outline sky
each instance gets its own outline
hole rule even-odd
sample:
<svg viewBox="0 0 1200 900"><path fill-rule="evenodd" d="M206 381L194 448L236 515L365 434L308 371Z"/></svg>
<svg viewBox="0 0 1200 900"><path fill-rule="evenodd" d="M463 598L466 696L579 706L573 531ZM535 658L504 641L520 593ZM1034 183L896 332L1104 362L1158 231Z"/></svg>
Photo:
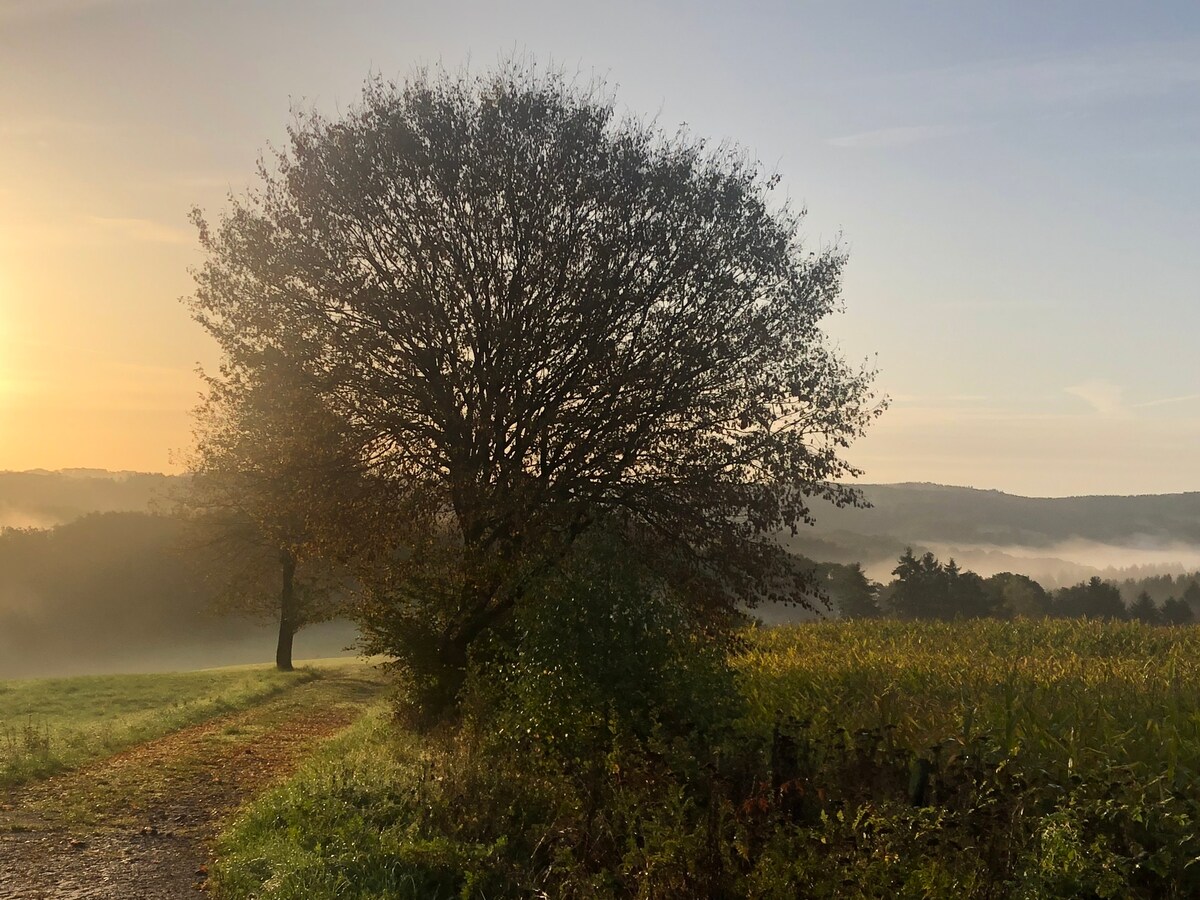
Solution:
<svg viewBox="0 0 1200 900"><path fill-rule="evenodd" d="M1200 491L1200 5L1193 2L742 2L316 2L312 0L0 0L0 469L93 467L175 472L201 386L195 369L217 365L217 350L181 303L201 258L187 212L198 205L212 217L255 180L256 161L270 145L281 145L294 108L335 115L353 105L369 73L401 78L422 64L483 70L514 53L608 82L623 109L716 141L735 141L781 177L780 196L808 210L803 233L815 247L837 241L850 252L841 313L826 328L845 356L874 366L891 408L846 454L870 482L931 481L1042 496Z"/></svg>

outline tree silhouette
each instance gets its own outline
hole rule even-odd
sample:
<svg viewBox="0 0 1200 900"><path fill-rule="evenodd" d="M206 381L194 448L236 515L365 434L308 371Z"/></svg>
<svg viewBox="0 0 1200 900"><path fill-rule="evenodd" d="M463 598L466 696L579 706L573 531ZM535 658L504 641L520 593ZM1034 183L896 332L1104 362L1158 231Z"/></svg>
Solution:
<svg viewBox="0 0 1200 900"><path fill-rule="evenodd" d="M1007 618L1022 617L1039 618L1048 614L1051 604L1050 597L1040 584L1027 576L1019 574L1005 572L996 574L986 579L987 589L992 596L991 606L996 615Z"/></svg>
<svg viewBox="0 0 1200 900"><path fill-rule="evenodd" d="M1135 620L1147 624L1159 624L1162 618L1158 607L1147 591L1141 591L1129 608L1129 617Z"/></svg>
<svg viewBox="0 0 1200 900"><path fill-rule="evenodd" d="M910 546L899 559L897 567L893 571L896 579L885 589L887 605L900 618L953 620L959 618L976 618L994 614L994 598L982 578L973 572L961 570L952 558L944 565L929 551L917 559Z"/></svg>
<svg viewBox="0 0 1200 900"><path fill-rule="evenodd" d="M1055 593L1052 607L1054 615L1062 617L1081 617L1123 619L1127 617L1127 610L1121 598L1119 590L1113 585L1105 582L1097 576L1093 576L1089 581L1061 589Z"/></svg>
<svg viewBox="0 0 1200 900"><path fill-rule="evenodd" d="M1200 614L1200 582L1193 580L1188 583L1182 593L1181 600L1188 605L1194 614Z"/></svg>
<svg viewBox="0 0 1200 900"><path fill-rule="evenodd" d="M207 260L197 275L194 311L234 366L254 372L268 355L287 367L364 441L359 451L390 484L396 518L413 526L367 624L380 648L429 667L431 705L452 703L475 639L507 620L532 580L554 568L587 530L601 527L625 536L631 554L651 561L658 575L717 614L765 597L808 603L808 580L773 537L811 521L814 496L844 506L860 499L842 480L857 473L839 454L883 407L871 393L872 373L847 366L826 344L818 323L835 309L845 255L836 249L809 250L798 237L802 215L769 202L776 178L764 178L744 154L617 117L614 100L595 89L509 64L482 78L418 75L402 85L371 81L360 104L338 120L302 115L256 192L240 200L213 228L196 215Z"/></svg>
<svg viewBox="0 0 1200 900"><path fill-rule="evenodd" d="M818 571L822 573L824 586L835 602L841 618L879 618L881 612L878 602L879 585L868 578L860 562L847 565L827 564L819 567Z"/></svg>
<svg viewBox="0 0 1200 900"><path fill-rule="evenodd" d="M1169 597L1164 602L1160 612L1163 624L1174 626L1189 624L1194 621L1194 613L1192 608L1185 600Z"/></svg>
<svg viewBox="0 0 1200 900"><path fill-rule="evenodd" d="M347 585L337 568L350 554L346 533L357 535L360 546L365 541L382 498L379 483L368 477L354 441L319 398L291 380L281 367L265 365L252 372L226 366L219 376L208 377L209 395L196 413L196 443L188 461L189 478L178 498L178 510L194 525L191 555L218 584L218 600L224 608L278 619L277 669L291 670L293 637L300 628L336 616Z"/></svg>

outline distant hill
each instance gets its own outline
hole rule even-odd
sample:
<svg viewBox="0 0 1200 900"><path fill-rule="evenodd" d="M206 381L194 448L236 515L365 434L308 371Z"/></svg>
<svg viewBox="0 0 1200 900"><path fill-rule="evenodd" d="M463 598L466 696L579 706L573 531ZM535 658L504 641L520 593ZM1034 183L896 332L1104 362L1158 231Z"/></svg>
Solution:
<svg viewBox="0 0 1200 900"><path fill-rule="evenodd" d="M815 502L816 528L805 528L787 542L796 551L819 562L862 563L875 579L885 580L905 546L932 551L985 575L1000 571L1023 572L1050 587L1072 583L1096 574L1113 578L1200 570L1200 492L1164 495L1028 498L996 491L922 483L860 485L872 508L841 509ZM181 476L86 469L59 471L0 472L0 527L52 527L94 512L143 512L161 506Z"/></svg>
<svg viewBox="0 0 1200 900"><path fill-rule="evenodd" d="M73 469L60 471L35 470L22 472L0 471L0 527L26 527L47 528L72 521L91 512L146 512L155 500L166 498L170 485L180 477L153 473L119 472L91 469Z"/></svg>
<svg viewBox="0 0 1200 900"><path fill-rule="evenodd" d="M896 538L1050 547L1064 541L1076 539L1115 544L1160 543L1180 542L1200 545L1200 492L1161 495L1028 498L997 491L919 483L860 486L873 509L817 508L819 531L838 530L889 536Z"/></svg>
<svg viewBox="0 0 1200 900"><path fill-rule="evenodd" d="M1049 586L1071 583L1093 575L1124 578L1131 569L1152 573L1200 569L1200 492L1164 495L1026 498L997 491L919 483L860 486L872 508L840 509L818 504L813 507L818 524L788 541L795 550L813 558L837 562L861 561L876 579L884 579L905 545L955 558L961 565L985 575L1006 570L1030 575Z"/></svg>

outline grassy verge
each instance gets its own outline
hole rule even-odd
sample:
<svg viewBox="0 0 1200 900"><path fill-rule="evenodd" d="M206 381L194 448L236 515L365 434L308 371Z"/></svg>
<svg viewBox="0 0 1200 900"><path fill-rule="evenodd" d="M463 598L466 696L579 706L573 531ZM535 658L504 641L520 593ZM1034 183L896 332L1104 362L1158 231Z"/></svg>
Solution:
<svg viewBox="0 0 1200 900"><path fill-rule="evenodd" d="M7 788L68 769L227 712L243 709L319 676L319 668L309 666L287 674L266 666L241 667L182 673L19 680L0 682L0 788Z"/></svg>
<svg viewBox="0 0 1200 900"><path fill-rule="evenodd" d="M387 702L376 702L350 729L325 744L288 782L268 791L243 810L219 838L213 874L218 896L230 898L263 897L314 900L339 897L432 897L405 864L404 848L408 845L408 826L415 815L416 788L428 774L424 753L416 736L396 730Z"/></svg>

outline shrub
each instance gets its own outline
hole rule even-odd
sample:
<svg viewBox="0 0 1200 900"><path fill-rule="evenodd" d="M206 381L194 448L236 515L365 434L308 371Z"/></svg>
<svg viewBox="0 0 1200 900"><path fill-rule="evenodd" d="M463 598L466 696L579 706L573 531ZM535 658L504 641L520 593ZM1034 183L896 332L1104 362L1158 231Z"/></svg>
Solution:
<svg viewBox="0 0 1200 900"><path fill-rule="evenodd" d="M741 710L728 661L729 635L705 626L674 594L630 565L619 540L604 538L590 540L561 571L549 578L516 611L514 627L493 637L475 656L467 697L474 729L520 748L564 760L581 760L610 750L617 735L645 742L651 738L688 738L699 747L711 743L714 730L727 726Z"/></svg>

